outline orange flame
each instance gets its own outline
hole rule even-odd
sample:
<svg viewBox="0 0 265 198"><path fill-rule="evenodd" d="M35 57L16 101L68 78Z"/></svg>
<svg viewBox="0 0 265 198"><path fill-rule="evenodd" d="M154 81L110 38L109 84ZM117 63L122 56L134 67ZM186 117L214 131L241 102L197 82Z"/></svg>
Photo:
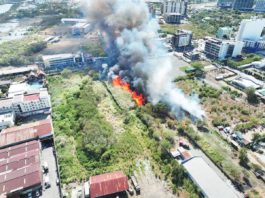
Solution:
<svg viewBox="0 0 265 198"><path fill-rule="evenodd" d="M123 80L122 80L120 76L116 77L112 80L112 85L115 87L120 87L127 92L131 93L132 97L132 98L136 103L138 107L143 106L145 101L144 96L141 94L138 95L137 92L131 90L130 85L129 83Z"/></svg>

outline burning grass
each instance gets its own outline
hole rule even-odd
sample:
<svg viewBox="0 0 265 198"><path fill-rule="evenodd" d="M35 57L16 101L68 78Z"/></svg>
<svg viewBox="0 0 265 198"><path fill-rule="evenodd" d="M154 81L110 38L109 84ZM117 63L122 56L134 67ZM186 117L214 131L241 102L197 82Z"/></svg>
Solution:
<svg viewBox="0 0 265 198"><path fill-rule="evenodd" d="M114 78L113 77L112 84L115 87L120 87L125 91L131 94L132 99L134 100L138 107L140 107L144 105L145 101L145 99L142 93L138 94L137 92L132 90L131 87L129 83L121 79L122 78L118 76Z"/></svg>

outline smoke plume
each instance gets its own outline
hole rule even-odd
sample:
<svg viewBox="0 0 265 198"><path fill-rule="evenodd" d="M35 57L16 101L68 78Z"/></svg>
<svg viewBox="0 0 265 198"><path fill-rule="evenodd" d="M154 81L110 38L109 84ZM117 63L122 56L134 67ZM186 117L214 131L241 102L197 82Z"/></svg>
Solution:
<svg viewBox="0 0 265 198"><path fill-rule="evenodd" d="M152 19L149 13L148 8L144 0L85 0L84 5L85 11L90 21L100 29L105 40L106 50L110 59L112 60L110 65L107 69L109 79L119 76L124 80L128 82L137 90L144 93L152 104L163 102L167 104L171 107L171 111L177 116L181 115L183 110L200 119L203 117L204 113L199 104L196 98L186 96L173 82L176 68L172 64L170 59L158 38L158 34L159 26L156 20Z"/></svg>

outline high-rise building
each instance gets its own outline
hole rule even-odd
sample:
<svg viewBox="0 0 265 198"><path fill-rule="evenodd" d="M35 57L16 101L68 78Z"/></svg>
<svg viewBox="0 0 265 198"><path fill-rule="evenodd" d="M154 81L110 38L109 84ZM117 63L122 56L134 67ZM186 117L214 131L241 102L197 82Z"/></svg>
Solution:
<svg viewBox="0 0 265 198"><path fill-rule="evenodd" d="M256 0L256 5L254 10L257 12L265 12L265 0Z"/></svg>
<svg viewBox="0 0 265 198"><path fill-rule="evenodd" d="M250 19L245 19L241 22L239 30L237 34L237 38L236 39L240 41L249 40L253 41L257 41L261 39L261 35L263 30L265 26L265 18L254 18Z"/></svg>
<svg viewBox="0 0 265 198"><path fill-rule="evenodd" d="M187 9L188 1L186 0L164 0L163 5L163 14L166 15L173 13L177 13L183 16L186 16L187 14Z"/></svg>
<svg viewBox="0 0 265 198"><path fill-rule="evenodd" d="M254 4L254 0L234 0L233 7L234 10L236 10L249 11L253 9Z"/></svg>
<svg viewBox="0 0 265 198"><path fill-rule="evenodd" d="M217 5L218 7L223 8L231 8L233 3L233 0L218 0Z"/></svg>
<svg viewBox="0 0 265 198"><path fill-rule="evenodd" d="M192 36L192 32L187 30L179 30L173 35L172 39L172 43L173 47L179 50L184 50L190 47L191 47Z"/></svg>

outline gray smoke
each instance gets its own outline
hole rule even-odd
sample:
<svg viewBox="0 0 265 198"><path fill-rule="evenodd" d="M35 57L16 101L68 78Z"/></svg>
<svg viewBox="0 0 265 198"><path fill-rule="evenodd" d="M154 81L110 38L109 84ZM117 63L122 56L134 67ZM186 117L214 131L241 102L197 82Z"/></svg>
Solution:
<svg viewBox="0 0 265 198"><path fill-rule="evenodd" d="M169 58L166 54L166 50L162 47L162 43L158 39L158 34L159 26L157 22L150 17L147 5L143 0L84 0L85 12L89 18L102 32L104 36L106 44L106 49L110 58L112 59L114 64L108 68L108 77L111 78L118 75L133 85L135 89L139 90L144 92L148 99L153 105L159 102L163 102L167 104L171 107L171 111L177 116L181 115L183 110L200 119L205 115L196 97L187 97L181 90L177 88L173 81L176 75L175 70Z"/></svg>

